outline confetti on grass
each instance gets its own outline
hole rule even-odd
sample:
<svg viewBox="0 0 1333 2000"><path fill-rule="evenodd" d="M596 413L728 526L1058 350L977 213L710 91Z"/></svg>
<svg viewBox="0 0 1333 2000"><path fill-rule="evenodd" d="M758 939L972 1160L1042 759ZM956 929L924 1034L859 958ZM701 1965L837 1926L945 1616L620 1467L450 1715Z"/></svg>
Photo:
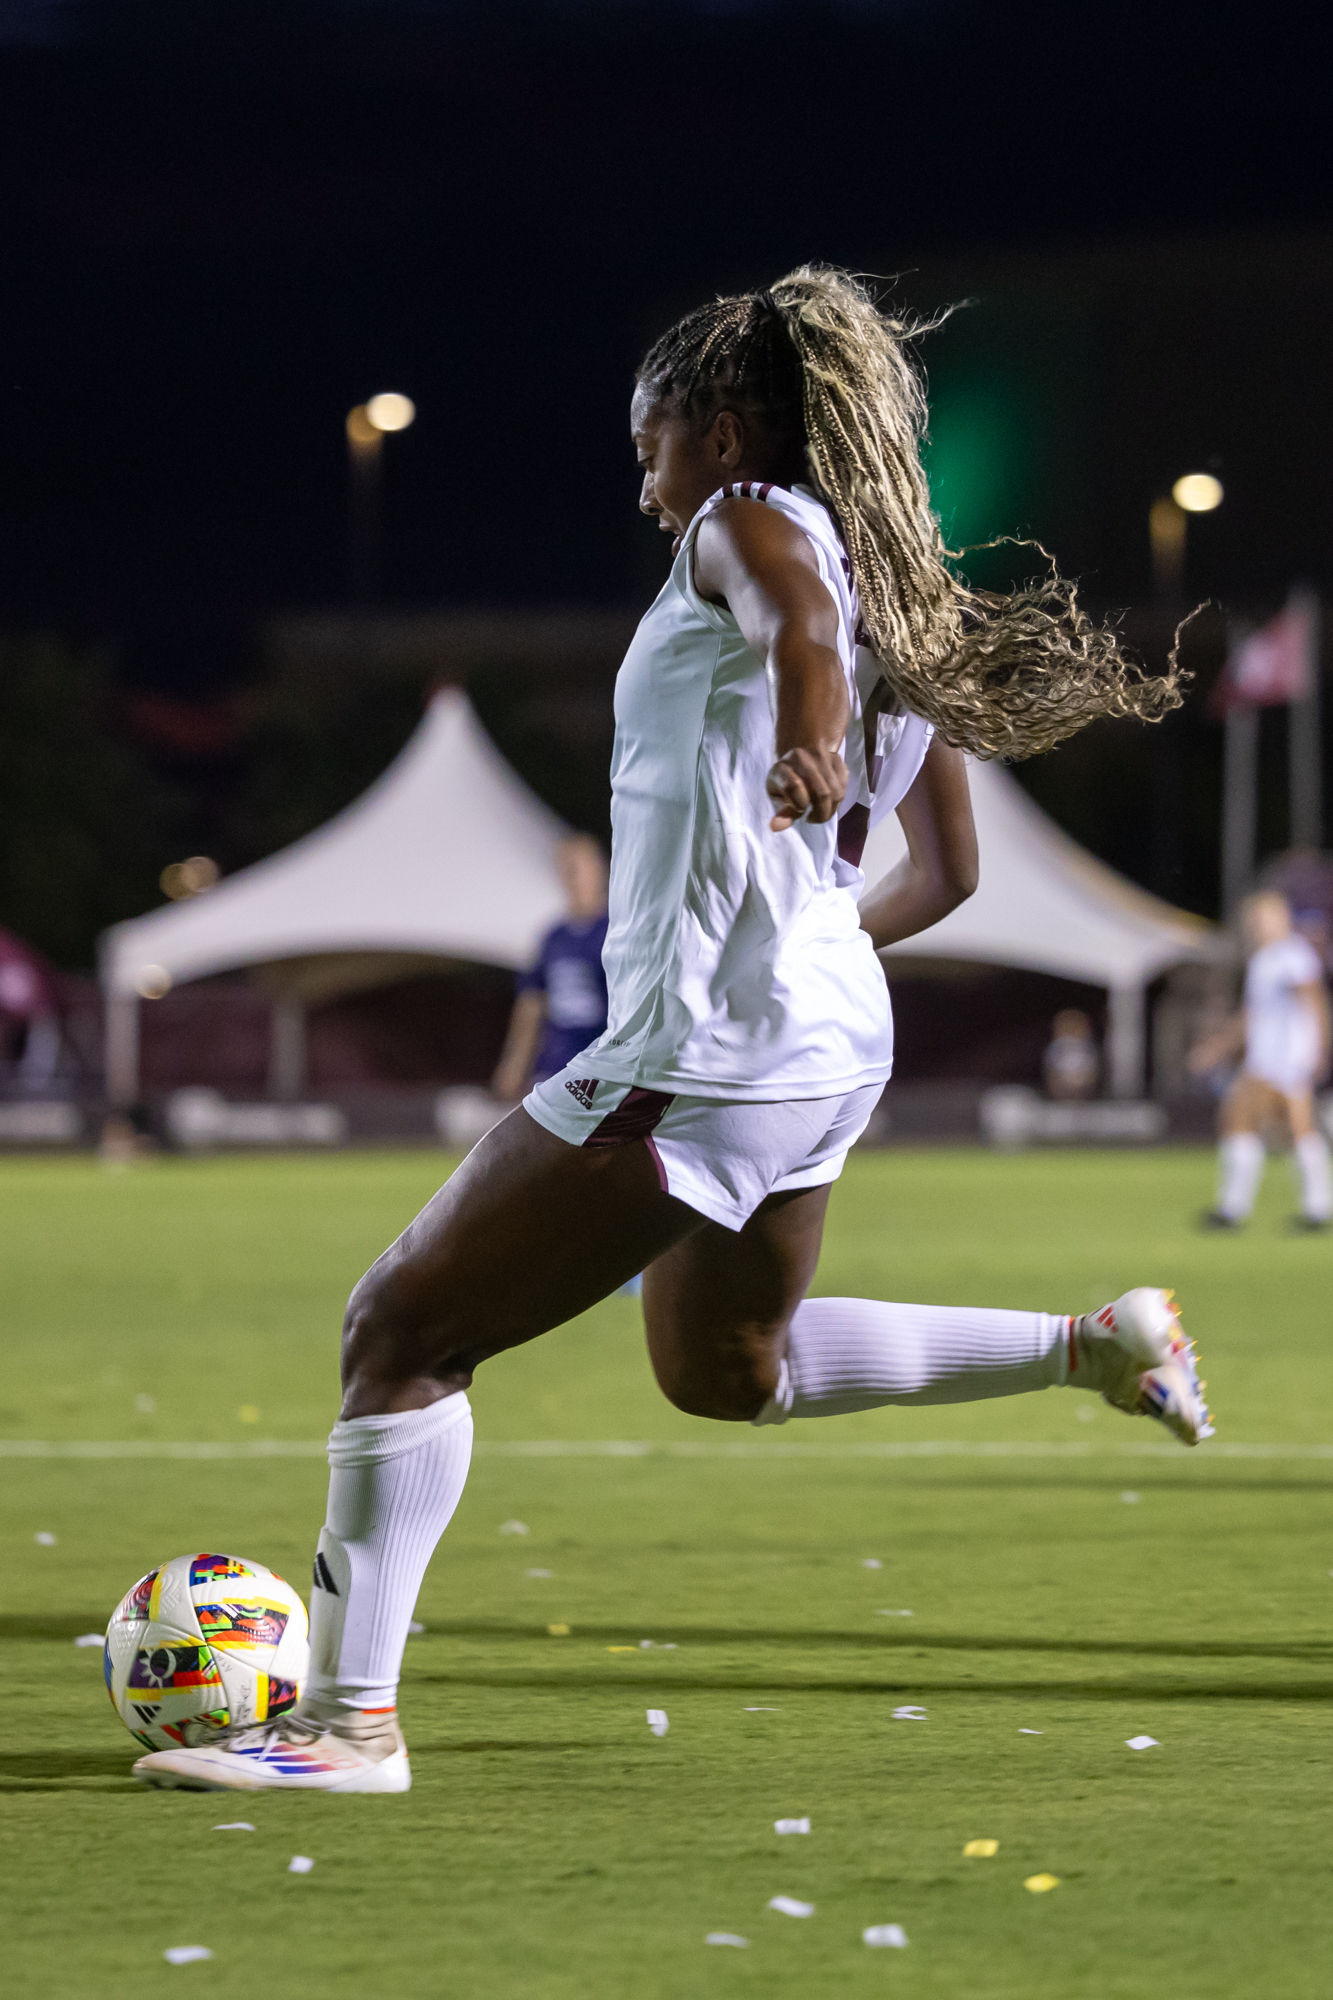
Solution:
<svg viewBox="0 0 1333 2000"><path fill-rule="evenodd" d="M879 1570L883 1568L883 1564L880 1559L872 1558L862 1559L861 1566L871 1570Z"/></svg>
<svg viewBox="0 0 1333 2000"><path fill-rule="evenodd" d="M808 1835L811 1831L811 1819L807 1816L796 1818L784 1818L776 1820L774 1824L775 1833L781 1835Z"/></svg>
<svg viewBox="0 0 1333 2000"><path fill-rule="evenodd" d="M214 1826L213 1830L224 1831L233 1830L256 1831L255 1826L248 1822L230 1822L228 1823L220 1823Z"/></svg>
<svg viewBox="0 0 1333 2000"><path fill-rule="evenodd" d="M862 1934L863 1943L872 1947L884 1947L905 1948L908 1944L908 1939L903 1927L895 1923L868 1927Z"/></svg>
<svg viewBox="0 0 1333 2000"><path fill-rule="evenodd" d="M58 1540L54 1533L47 1531L39 1531L34 1536L35 1543L40 1546L55 1546Z"/></svg>
<svg viewBox="0 0 1333 2000"><path fill-rule="evenodd" d="M550 1623L547 1628L549 1635L555 1637L566 1637L571 1635L571 1629L567 1624L559 1623Z"/></svg>
<svg viewBox="0 0 1333 2000"><path fill-rule="evenodd" d="M669 1723L667 1714L664 1710L650 1708L646 1712L647 1723L652 1733L657 1737L664 1737L668 1731Z"/></svg>
<svg viewBox="0 0 1333 2000"><path fill-rule="evenodd" d="M1025 1878L1023 1886L1031 1893L1044 1893L1052 1890L1059 1885L1060 1878L1048 1873L1043 1872Z"/></svg>
<svg viewBox="0 0 1333 2000"><path fill-rule="evenodd" d="M424 1636L427 1630L426 1626L422 1623L413 1619L409 1624L408 1631L408 1637Z"/></svg>
<svg viewBox="0 0 1333 2000"><path fill-rule="evenodd" d="M1044 1735L1044 1731L1023 1727L1020 1728L1018 1733L1037 1736Z"/></svg>
<svg viewBox="0 0 1333 2000"><path fill-rule="evenodd" d="M76 1648L103 1648L104 1640L102 1633L86 1633L75 1636L73 1643Z"/></svg>
<svg viewBox="0 0 1333 2000"><path fill-rule="evenodd" d="M502 1535L526 1536L530 1532L527 1524L517 1520L511 1520L502 1524L499 1531Z"/></svg>
<svg viewBox="0 0 1333 2000"><path fill-rule="evenodd" d="M1161 1747L1157 1739L1145 1734L1126 1740L1127 1747L1137 1751L1143 1751L1153 1747Z"/></svg>
<svg viewBox="0 0 1333 2000"><path fill-rule="evenodd" d="M964 1858L991 1858L998 1853L999 1844L997 1840L984 1838L967 1841L962 1851Z"/></svg>
<svg viewBox="0 0 1333 2000"><path fill-rule="evenodd" d="M163 1954L166 1961L174 1965L182 1965L205 1960L210 1960L214 1957L211 1949L201 1946L184 1946L166 1949Z"/></svg>
<svg viewBox="0 0 1333 2000"><path fill-rule="evenodd" d="M722 1932L709 1932L705 1938L705 1944L712 1946L727 1946L741 1948L748 1948L749 1940L737 1934Z"/></svg>
<svg viewBox="0 0 1333 2000"><path fill-rule="evenodd" d="M893 1709L893 1719L900 1719L924 1722L927 1718L925 1707L910 1705L904 1705Z"/></svg>
<svg viewBox="0 0 1333 2000"><path fill-rule="evenodd" d="M315 1863L313 1858L302 1855L294 1855L288 1865L288 1872L300 1875L308 1874L313 1870Z"/></svg>
<svg viewBox="0 0 1333 2000"><path fill-rule="evenodd" d="M1123 1504L1138 1504L1141 1499L1141 1495L1135 1491L1125 1490L1120 1493L1120 1499Z"/></svg>
<svg viewBox="0 0 1333 2000"><path fill-rule="evenodd" d="M793 1918L808 1918L815 1913L815 1905L784 1895L779 1895L771 1898L767 1907L777 1912Z"/></svg>
<svg viewBox="0 0 1333 2000"><path fill-rule="evenodd" d="M547 1568L529 1568L524 1575L529 1579L549 1580L553 1578L554 1572Z"/></svg>

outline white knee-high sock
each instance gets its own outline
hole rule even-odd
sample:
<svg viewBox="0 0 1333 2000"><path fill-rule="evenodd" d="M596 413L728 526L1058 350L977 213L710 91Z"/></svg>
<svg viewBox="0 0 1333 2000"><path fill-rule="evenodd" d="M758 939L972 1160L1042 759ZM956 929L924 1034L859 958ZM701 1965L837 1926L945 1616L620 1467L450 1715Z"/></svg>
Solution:
<svg viewBox="0 0 1333 2000"><path fill-rule="evenodd" d="M1309 1132L1296 1141L1293 1158L1300 1190L1302 1213L1309 1221L1326 1222L1333 1218L1333 1174L1331 1170L1329 1146L1320 1132Z"/></svg>
<svg viewBox="0 0 1333 2000"><path fill-rule="evenodd" d="M777 1423L792 1417L832 1416L892 1404L941 1404L1021 1393L1071 1381L1071 1318L1032 1312L925 1306L856 1299L807 1298L795 1311L777 1391L754 1422Z"/></svg>
<svg viewBox="0 0 1333 2000"><path fill-rule="evenodd" d="M402 1656L415 1603L428 1562L461 1497L469 1467L473 1428L468 1396L457 1391L422 1410L338 1421L329 1439L330 1484L326 1524L319 1538L311 1600L311 1665L308 1694L312 1708L381 1711L394 1708Z"/></svg>
<svg viewBox="0 0 1333 2000"><path fill-rule="evenodd" d="M1241 1132L1225 1137L1219 1145L1217 1211L1232 1222L1246 1219L1252 1211L1265 1165L1265 1149L1263 1141L1256 1133Z"/></svg>

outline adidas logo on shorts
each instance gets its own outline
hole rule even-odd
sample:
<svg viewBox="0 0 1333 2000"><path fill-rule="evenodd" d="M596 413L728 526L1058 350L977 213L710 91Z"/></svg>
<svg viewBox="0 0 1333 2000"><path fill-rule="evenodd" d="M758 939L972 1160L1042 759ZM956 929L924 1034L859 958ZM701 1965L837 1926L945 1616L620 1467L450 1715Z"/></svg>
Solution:
<svg viewBox="0 0 1333 2000"><path fill-rule="evenodd" d="M594 1095L598 1085L599 1079L583 1079L579 1080L567 1080L564 1087L585 1109L591 1109Z"/></svg>

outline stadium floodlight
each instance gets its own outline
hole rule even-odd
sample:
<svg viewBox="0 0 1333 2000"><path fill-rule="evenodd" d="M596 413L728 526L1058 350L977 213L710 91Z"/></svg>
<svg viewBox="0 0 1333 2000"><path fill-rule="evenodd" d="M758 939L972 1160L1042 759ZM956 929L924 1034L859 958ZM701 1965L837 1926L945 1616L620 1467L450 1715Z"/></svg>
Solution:
<svg viewBox="0 0 1333 2000"><path fill-rule="evenodd" d="M171 989L173 982L169 970L159 964L149 963L138 968L133 981L135 991L144 999L155 1000L163 998Z"/></svg>
<svg viewBox="0 0 1333 2000"><path fill-rule="evenodd" d="M1206 513L1214 510L1223 502L1224 490L1219 480L1209 473L1190 473L1176 480L1172 489L1172 497L1178 506L1188 513Z"/></svg>
<svg viewBox="0 0 1333 2000"><path fill-rule="evenodd" d="M358 405L349 411L346 420L346 432L349 443L352 447L379 447L382 432L370 421L366 405Z"/></svg>
<svg viewBox="0 0 1333 2000"><path fill-rule="evenodd" d="M365 419L379 433L394 433L403 431L413 423L416 413L415 406L411 399L397 392L382 392L370 398L364 407Z"/></svg>
<svg viewBox="0 0 1333 2000"><path fill-rule="evenodd" d="M186 899L205 892L218 882L221 872L215 860L205 856L194 856L182 862L169 864L162 872L159 882L163 893L173 901Z"/></svg>

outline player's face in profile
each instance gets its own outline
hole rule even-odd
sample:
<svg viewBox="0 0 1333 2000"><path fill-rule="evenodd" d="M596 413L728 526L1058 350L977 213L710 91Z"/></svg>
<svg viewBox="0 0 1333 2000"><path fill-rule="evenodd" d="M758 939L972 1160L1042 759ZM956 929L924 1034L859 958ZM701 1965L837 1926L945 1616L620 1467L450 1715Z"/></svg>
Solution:
<svg viewBox="0 0 1333 2000"><path fill-rule="evenodd" d="M651 401L642 388L636 392L631 409L631 431L638 461L644 473L639 509L655 517L662 531L679 540L696 512L728 477L728 439L721 438L717 420L703 432L677 411Z"/></svg>
<svg viewBox="0 0 1333 2000"><path fill-rule="evenodd" d="M1265 891L1250 898L1243 909L1242 920L1246 943L1252 952L1287 936L1291 928L1290 907L1281 895Z"/></svg>

